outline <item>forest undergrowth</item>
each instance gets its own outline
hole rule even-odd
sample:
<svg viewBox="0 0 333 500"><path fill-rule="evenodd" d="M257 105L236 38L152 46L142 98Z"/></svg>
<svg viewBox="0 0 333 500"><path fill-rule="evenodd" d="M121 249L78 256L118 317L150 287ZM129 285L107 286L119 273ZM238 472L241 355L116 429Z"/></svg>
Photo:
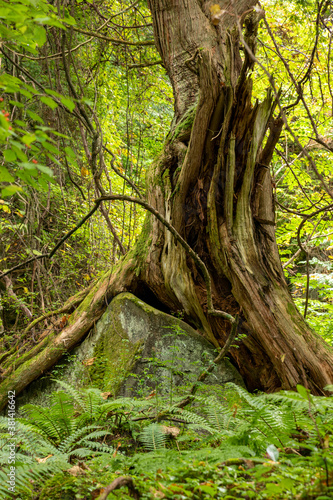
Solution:
<svg viewBox="0 0 333 500"><path fill-rule="evenodd" d="M78 389L58 380L59 390L52 393L48 406L28 404L20 408L20 417L16 420L14 442L12 428L8 427L8 416L1 417L0 454L0 493L2 499L33 500L83 500L113 498L164 499L281 499L328 500L333 497L333 456L331 443L333 427L333 397L314 397L302 386L297 386L297 392L282 391L274 394L250 394L245 389L230 383L223 386L201 384L191 403L184 408L176 406L190 389L184 376L184 386L176 388L172 385L172 364L170 368L170 390L161 394L158 380L154 391L142 389L140 397L126 398L122 397L114 398L95 387ZM15 493L10 492L10 468L15 466ZM328 390L333 392L333 385Z"/></svg>

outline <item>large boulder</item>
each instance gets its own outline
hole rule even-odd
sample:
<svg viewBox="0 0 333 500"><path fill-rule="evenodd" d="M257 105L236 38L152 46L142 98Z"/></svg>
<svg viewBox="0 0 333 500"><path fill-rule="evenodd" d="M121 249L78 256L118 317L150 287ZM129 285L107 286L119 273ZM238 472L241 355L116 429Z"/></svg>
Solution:
<svg viewBox="0 0 333 500"><path fill-rule="evenodd" d="M169 392L177 386L187 386L197 378L204 368L208 366L217 355L216 349L190 326L181 320L158 310L150 306L130 293L122 293L114 298L96 327L96 350L95 355L97 360L98 353L102 354L104 362L103 377L103 390L124 396L143 395L157 388L161 392ZM206 381L206 383L222 385L227 382L233 382L240 385L244 385L240 375L232 364L227 360L223 360ZM90 371L93 380L95 371L93 364Z"/></svg>
<svg viewBox="0 0 333 500"><path fill-rule="evenodd" d="M113 395L132 396L144 396L155 390L165 393L179 389L183 386L185 390L212 361L217 355L216 349L190 326L181 320L158 310L129 293L121 293L113 299L102 317L81 345L60 361L49 375L31 384L18 398L19 407L27 402L41 404L45 404L50 393L61 388L58 383L52 382L53 378L62 380L76 387L91 385ZM231 382L244 386L243 380L234 366L225 358L204 383L221 385Z"/></svg>

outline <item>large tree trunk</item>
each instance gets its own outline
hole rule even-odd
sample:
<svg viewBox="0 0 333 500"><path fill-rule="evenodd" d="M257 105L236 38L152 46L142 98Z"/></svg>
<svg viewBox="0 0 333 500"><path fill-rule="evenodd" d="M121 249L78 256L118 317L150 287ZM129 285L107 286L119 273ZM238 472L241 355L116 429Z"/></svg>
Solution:
<svg viewBox="0 0 333 500"><path fill-rule="evenodd" d="M149 200L167 218L205 262L212 277L214 306L230 313L240 312L251 332L240 349L232 351L232 356L250 389L275 390L279 388L290 389L301 383L320 395L324 386L333 382L333 356L327 345L309 329L293 303L284 278L275 238L275 215L269 163L282 128L282 120L272 118L275 102L269 91L263 103L251 103L252 82L248 74L254 63L247 51L240 47L240 29L242 25L246 44L254 53L257 27L261 13L253 9L256 2L251 0L222 1L218 13L216 5L195 0L150 0L157 46L173 85L175 100L175 115L164 152L149 178ZM163 227L155 223L151 231L152 243L144 278L161 302L173 303L169 307L184 309L187 318L196 324L208 338L223 344L230 328L222 319L208 316L203 279L183 250ZM262 143L269 128L270 132L264 148Z"/></svg>
<svg viewBox="0 0 333 500"><path fill-rule="evenodd" d="M196 0L150 0L156 43L173 86L175 99L175 115L163 153L148 174L148 200L177 230L205 263L211 275L214 307L234 315L238 313L247 336L238 349L231 350L230 356L239 369L249 389L271 390L294 388L299 382L316 394L322 394L324 386L333 382L333 353L321 338L310 330L292 302L284 277L275 240L273 194L268 166L282 127L282 120L273 120L274 98L268 91L265 101L251 104L252 81L248 74L254 63L246 50L241 51L239 29L242 25L247 46L254 52L259 14L253 8L255 0L220 1L221 10ZM152 214L147 214L143 231L135 247L115 272L109 272L95 287L71 316L68 324L61 333L55 331L19 360L14 370L12 358L6 359L0 393L0 406L5 403L7 390L20 390L59 359L64 351L74 346L89 330L99 318L112 296L124 290L129 290L156 306L163 306L172 311L183 311L185 319L216 345L223 345L230 331L230 325L224 320L208 313L205 280L190 257L167 229ZM263 143L268 129L269 133L264 148Z"/></svg>

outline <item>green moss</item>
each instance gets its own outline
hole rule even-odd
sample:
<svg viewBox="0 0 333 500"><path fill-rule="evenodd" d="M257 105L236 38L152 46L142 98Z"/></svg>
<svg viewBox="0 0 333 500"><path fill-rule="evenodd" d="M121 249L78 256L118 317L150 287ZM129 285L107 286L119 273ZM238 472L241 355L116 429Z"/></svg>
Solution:
<svg viewBox="0 0 333 500"><path fill-rule="evenodd" d="M294 319L295 319L298 314L298 312L295 306L295 305L290 302L288 302L287 309L288 314Z"/></svg>
<svg viewBox="0 0 333 500"><path fill-rule="evenodd" d="M66 474L59 473L47 480L39 496L39 500L72 500L77 497L77 493L82 493L82 490L87 490L82 483L87 481L87 479L73 476Z"/></svg>
<svg viewBox="0 0 333 500"><path fill-rule="evenodd" d="M178 193L180 188L180 184L178 181L172 193L171 198L173 198L177 193L177 191Z"/></svg>
<svg viewBox="0 0 333 500"><path fill-rule="evenodd" d="M107 370L107 359L104 354L104 338L102 337L96 345L94 349L93 357L96 358L92 365L88 367L89 379L91 385L100 389L100 390L104 390L105 384L105 374Z"/></svg>
<svg viewBox="0 0 333 500"><path fill-rule="evenodd" d="M152 227L152 222L151 218L152 218L151 214L147 214L144 223L142 230L140 234L133 250L133 263L135 266L135 272L137 276L140 274L141 269L141 265L146 262L148 254L152 241L151 235Z"/></svg>
<svg viewBox="0 0 333 500"><path fill-rule="evenodd" d="M197 103L196 103L190 107L182 118L177 125L174 130L169 139L169 142L171 142L178 138L179 139L180 139L185 135L189 135L193 124L196 113L197 107Z"/></svg>
<svg viewBox="0 0 333 500"><path fill-rule="evenodd" d="M93 357L96 358L92 365L88 367L90 384L98 388L103 391L107 391L116 395L120 386L124 380L131 372L142 349L142 342L131 342L126 334L123 330L119 317L121 312L121 304L114 300L113 305L112 321L108 322L108 316L104 318L105 324L101 324L102 334L94 347ZM140 301L141 308L143 303Z"/></svg>

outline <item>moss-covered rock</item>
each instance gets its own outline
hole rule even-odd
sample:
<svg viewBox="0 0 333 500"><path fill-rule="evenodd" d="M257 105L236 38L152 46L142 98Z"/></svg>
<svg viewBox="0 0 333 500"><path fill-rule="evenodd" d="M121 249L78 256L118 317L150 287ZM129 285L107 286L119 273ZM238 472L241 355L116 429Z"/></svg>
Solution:
<svg viewBox="0 0 333 500"><path fill-rule="evenodd" d="M51 392L59 389L59 385L49 380L55 378L66 381L76 387L92 385L112 394L126 396L145 395L156 389L160 392L170 392L180 386L187 386L194 381L204 368L208 366L216 356L216 349L190 326L181 320L158 310L129 293L121 293L113 299L102 317L81 345L55 366L49 377L34 382L19 398L19 404L32 403L45 404ZM220 385L230 381L242 385L244 384L238 372L228 360L223 360L209 377L207 383Z"/></svg>
<svg viewBox="0 0 333 500"><path fill-rule="evenodd" d="M103 340L103 354L107 364L104 371L104 390L125 396L142 395L157 388L164 392L170 392L176 386L185 386L194 381L204 368L208 366L216 356L215 348L190 326L181 320L153 308L129 293L122 293L113 299L107 310L97 325L97 332ZM229 361L224 360L216 369L208 379L208 383L217 384L223 384L230 381L243 385L243 382L239 374ZM94 369L92 365L92 374Z"/></svg>

